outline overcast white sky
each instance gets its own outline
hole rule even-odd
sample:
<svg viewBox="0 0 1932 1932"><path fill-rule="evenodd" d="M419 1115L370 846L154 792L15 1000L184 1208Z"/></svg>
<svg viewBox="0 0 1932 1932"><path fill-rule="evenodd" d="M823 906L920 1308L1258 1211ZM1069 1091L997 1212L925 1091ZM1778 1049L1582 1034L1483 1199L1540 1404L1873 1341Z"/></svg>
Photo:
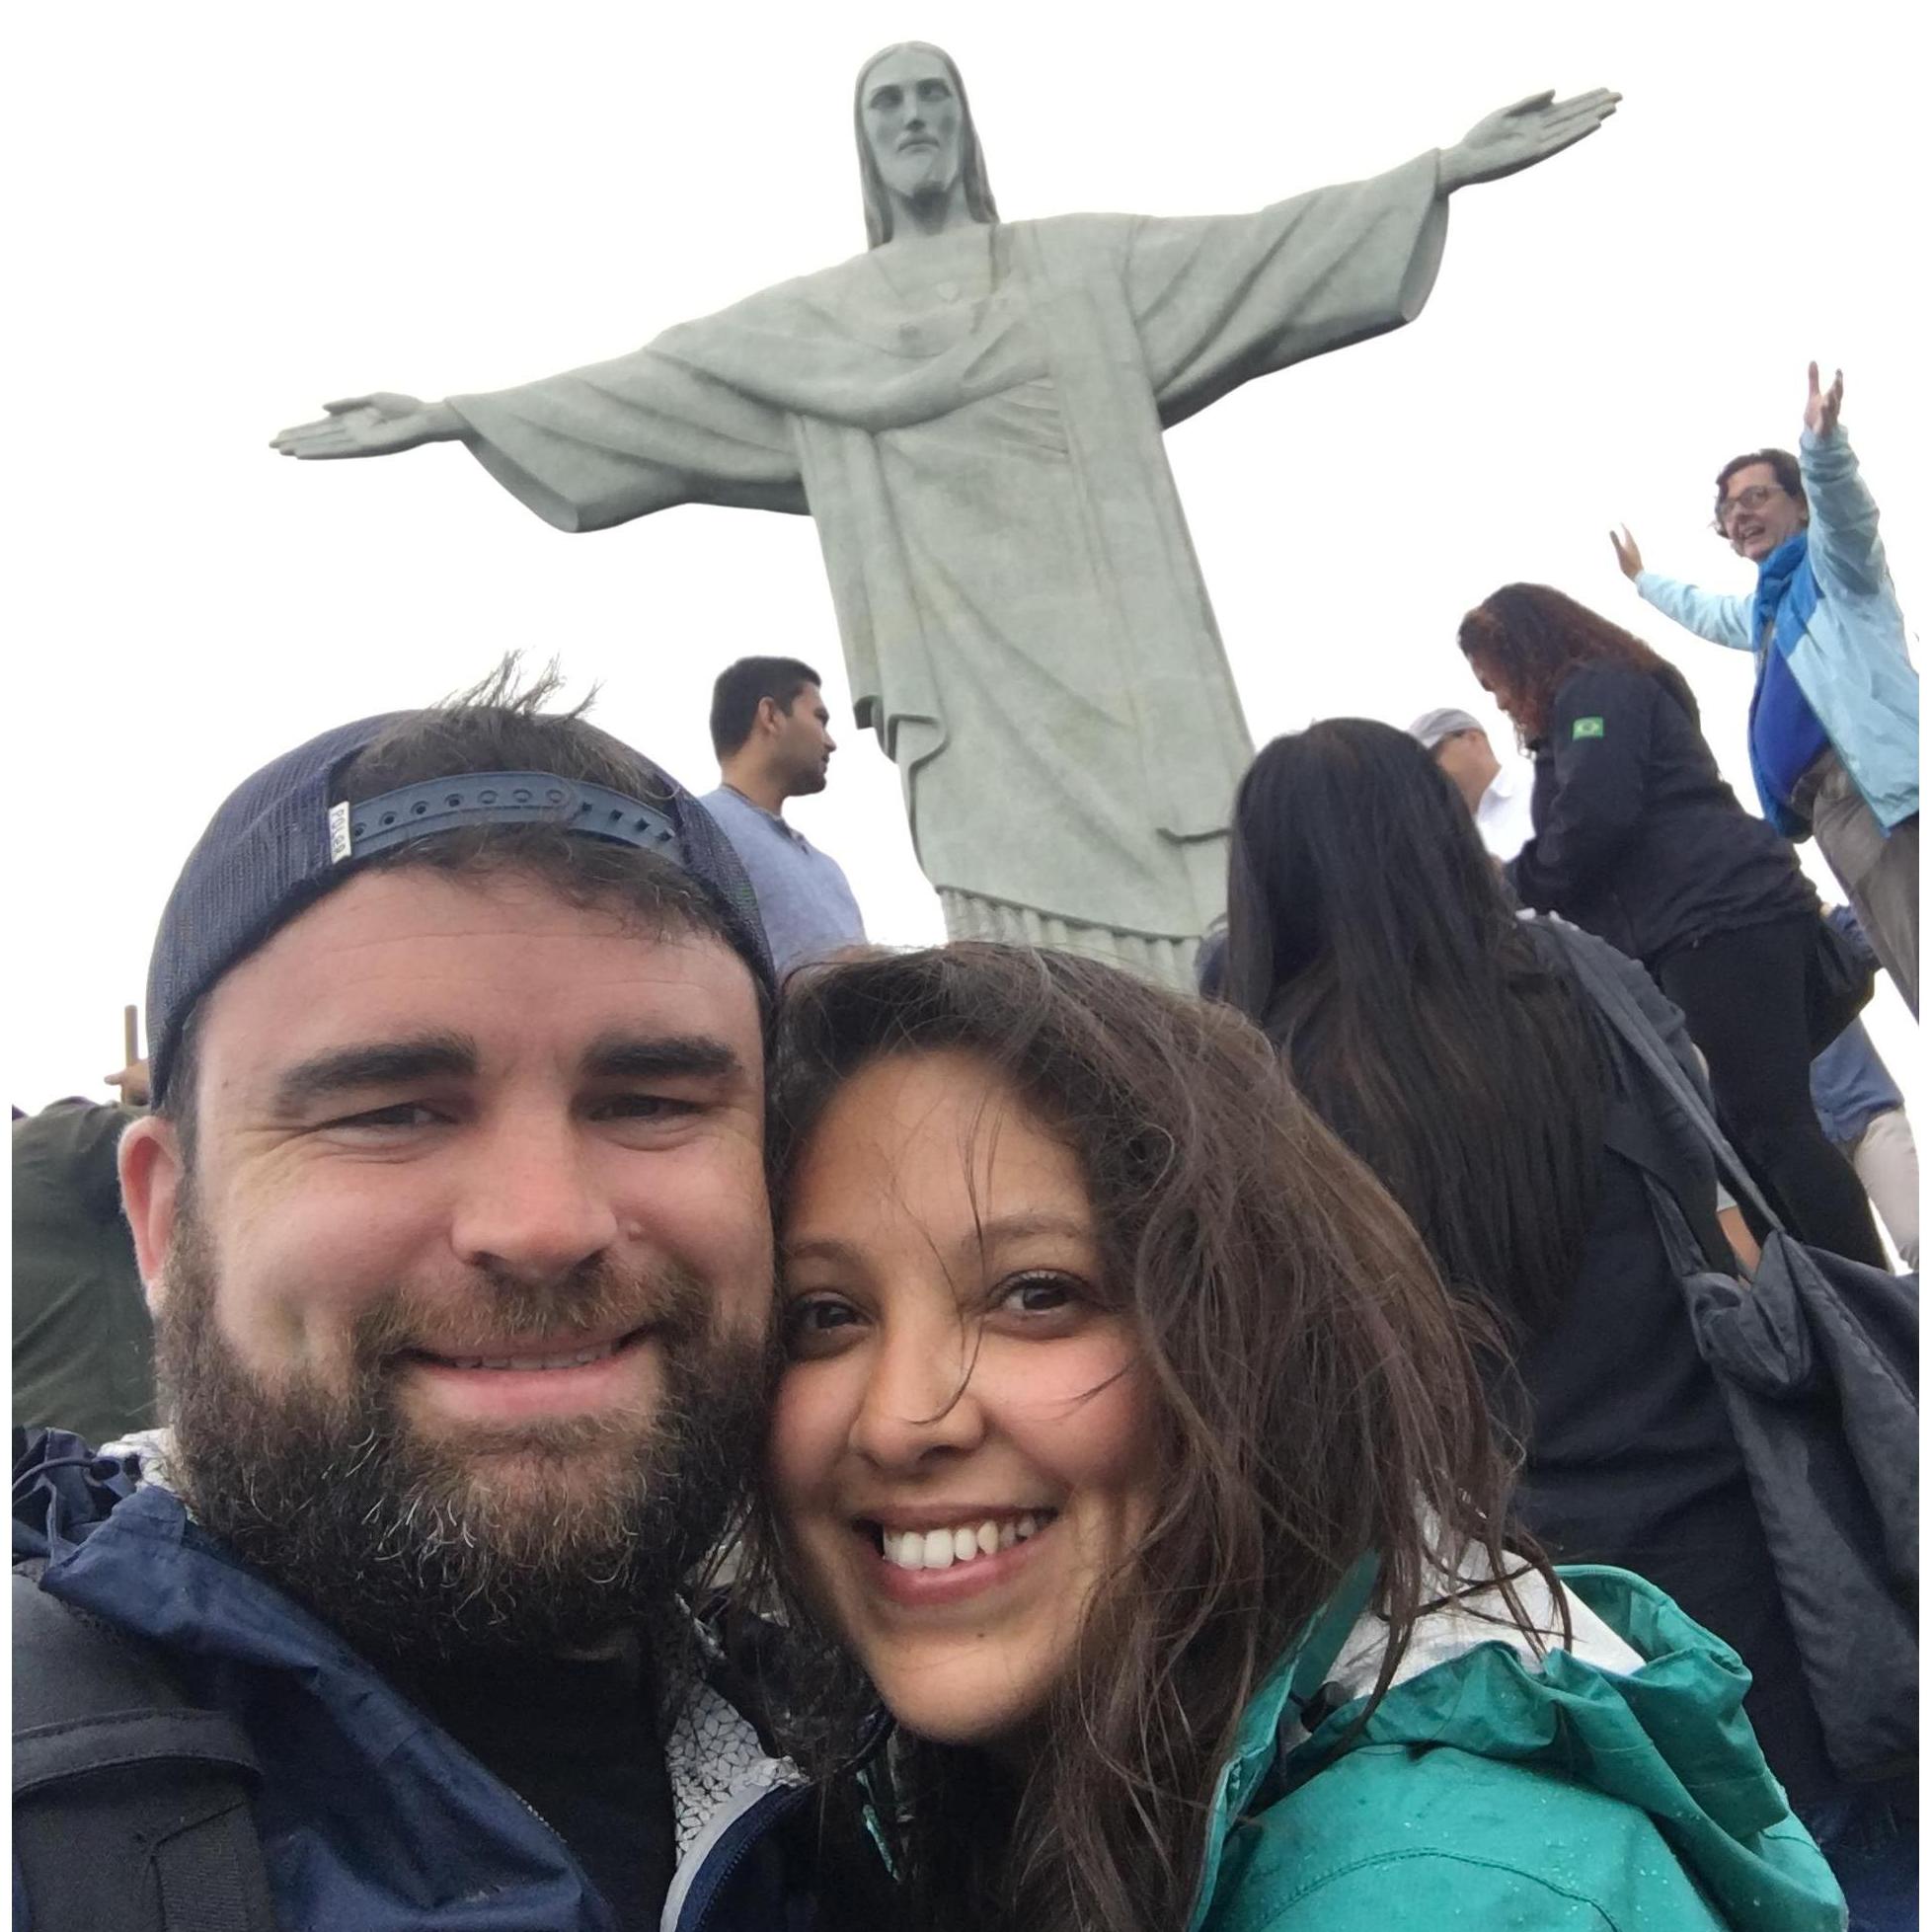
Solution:
<svg viewBox="0 0 1932 1932"><path fill-rule="evenodd" d="M937 906L914 866L890 763L851 724L838 641L809 520L689 507L596 536L566 538L538 522L449 446L376 463L298 465L270 455L268 436L338 394L481 391L622 352L672 323L855 253L864 244L848 108L859 61L889 39L937 39L962 61L1002 213L1234 211L1396 164L1535 88L1618 87L1625 105L1603 133L1531 173L1457 196L1441 279L1414 327L1242 389L1170 436L1169 449L1255 738L1351 712L1401 723L1440 702L1493 717L1453 645L1459 612L1507 579L1551 580L1648 636L1690 673L1720 756L1741 793L1748 662L1675 632L1627 591L1603 532L1626 518L1656 567L1742 589L1749 574L1707 530L1711 476L1729 454L1797 436L1808 357L1847 370L1846 421L1880 502L1908 619L1932 601L1925 383L1923 74L1896 6L1535 5L1159 8L979 4L497 5L305 0L36 8L16 20L6 117L16 214L10 258L11 811L9 1098L24 1106L102 1088L173 875L213 807L254 766L332 723L443 695L519 646L604 687L598 717L699 790L714 782L704 719L716 669L751 650L798 653L822 668L843 743L827 794L794 808L798 824L843 862L878 940L939 938ZM1916 1037L1888 987L1871 1024L1909 1089Z"/></svg>

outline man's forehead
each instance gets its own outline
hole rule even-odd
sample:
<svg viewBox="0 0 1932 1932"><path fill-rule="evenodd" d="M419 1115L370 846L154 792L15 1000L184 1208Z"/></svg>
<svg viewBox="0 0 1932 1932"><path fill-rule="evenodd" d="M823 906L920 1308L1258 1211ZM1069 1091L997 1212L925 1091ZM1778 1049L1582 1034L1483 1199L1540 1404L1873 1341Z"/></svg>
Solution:
<svg viewBox="0 0 1932 1932"><path fill-rule="evenodd" d="M262 1018L292 1000L280 1038L288 1046L313 1024L352 1022L362 1007L433 1020L442 1009L456 1015L478 997L486 961L498 986L526 972L533 987L588 1007L600 998L613 1007L674 1004L680 1015L758 1038L757 1001L750 968L725 940L672 917L662 920L611 898L579 903L520 870L466 877L416 866L370 871L349 880L289 922L211 989L203 1025L205 1045L217 1047L224 1012L243 1018L250 1060L278 1057L260 1037ZM534 1038L557 1016L551 1008L533 1007L515 1018ZM580 955L583 970L560 985L552 983ZM473 946L477 973L464 969Z"/></svg>
<svg viewBox="0 0 1932 1932"><path fill-rule="evenodd" d="M1727 479L1725 487L1727 494L1734 495L1741 489L1767 485L1779 487L1775 466L1762 461L1746 464L1732 472Z"/></svg>

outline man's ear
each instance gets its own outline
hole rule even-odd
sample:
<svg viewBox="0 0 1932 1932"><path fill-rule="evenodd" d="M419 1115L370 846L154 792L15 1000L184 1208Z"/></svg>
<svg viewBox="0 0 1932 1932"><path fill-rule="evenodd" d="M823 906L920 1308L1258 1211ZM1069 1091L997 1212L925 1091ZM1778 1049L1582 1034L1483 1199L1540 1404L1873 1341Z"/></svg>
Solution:
<svg viewBox="0 0 1932 1932"><path fill-rule="evenodd" d="M158 1307L166 1291L165 1266L172 1244L185 1174L179 1134L174 1121L150 1115L128 1125L119 1141L117 1154L123 1208L133 1236L138 1268L151 1307Z"/></svg>
<svg viewBox="0 0 1932 1932"><path fill-rule="evenodd" d="M768 696L759 699L756 717L757 728L761 731L774 733L782 728L785 722L785 716L781 708L773 698Z"/></svg>

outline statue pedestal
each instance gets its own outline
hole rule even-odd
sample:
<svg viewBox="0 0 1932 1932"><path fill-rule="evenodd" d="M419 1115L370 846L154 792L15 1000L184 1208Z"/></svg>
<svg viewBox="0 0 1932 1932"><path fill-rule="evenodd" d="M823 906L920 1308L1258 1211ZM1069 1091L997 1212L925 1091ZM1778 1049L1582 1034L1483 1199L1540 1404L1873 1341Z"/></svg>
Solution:
<svg viewBox="0 0 1932 1932"><path fill-rule="evenodd" d="M1064 919L1025 907L942 887L938 891L949 939L993 941L1069 952L1117 966L1163 986L1186 993L1196 992L1195 966L1199 937L1178 938L1143 934Z"/></svg>

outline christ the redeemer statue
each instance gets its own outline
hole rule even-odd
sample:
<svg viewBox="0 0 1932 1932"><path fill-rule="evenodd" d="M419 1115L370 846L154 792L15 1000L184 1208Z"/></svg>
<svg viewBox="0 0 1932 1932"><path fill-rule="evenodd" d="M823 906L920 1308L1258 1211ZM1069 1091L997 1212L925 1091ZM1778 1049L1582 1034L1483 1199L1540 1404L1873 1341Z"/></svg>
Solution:
<svg viewBox="0 0 1932 1932"><path fill-rule="evenodd" d="M510 493L561 530L594 531L686 502L811 513L820 534L858 716L898 765L915 848L953 934L1069 947L1186 985L1197 940L1224 905L1231 798L1253 750L1160 439L1163 431L1254 377L1402 326L1423 308L1441 258L1449 193L1539 162L1598 128L1619 98L1601 90L1559 104L1544 94L1488 116L1462 142L1368 181L1316 191L1249 214L1196 218L1086 215L1000 223L959 72L940 49L914 42L887 49L861 69L854 106L870 246L864 255L667 331L633 354L506 390L428 403L388 393L349 399L273 441L285 455L344 459L460 440Z"/></svg>

